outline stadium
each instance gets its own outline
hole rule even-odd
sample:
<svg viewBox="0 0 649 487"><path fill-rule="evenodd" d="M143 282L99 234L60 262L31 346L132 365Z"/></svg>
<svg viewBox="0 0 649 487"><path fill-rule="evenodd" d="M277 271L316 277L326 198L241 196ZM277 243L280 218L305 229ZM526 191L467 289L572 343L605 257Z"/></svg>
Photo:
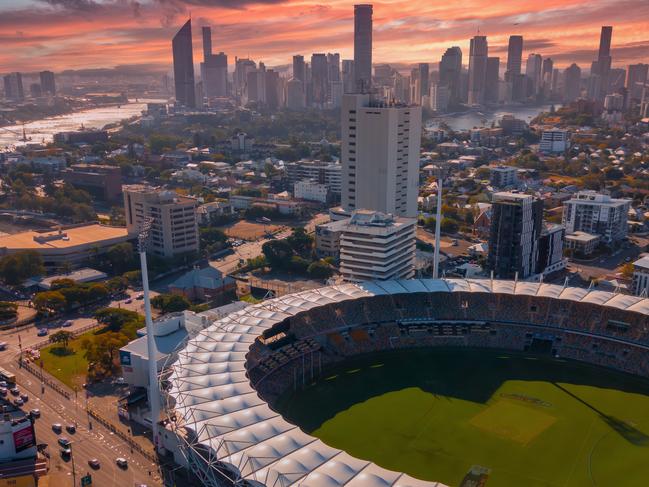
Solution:
<svg viewBox="0 0 649 487"><path fill-rule="evenodd" d="M649 471L649 299L605 292L540 283L490 280L418 279L332 286L271 299L220 319L191 339L179 353L165 384L170 426L181 439L186 462L204 485L285 486L394 486L402 487L463 485L646 485Z"/></svg>

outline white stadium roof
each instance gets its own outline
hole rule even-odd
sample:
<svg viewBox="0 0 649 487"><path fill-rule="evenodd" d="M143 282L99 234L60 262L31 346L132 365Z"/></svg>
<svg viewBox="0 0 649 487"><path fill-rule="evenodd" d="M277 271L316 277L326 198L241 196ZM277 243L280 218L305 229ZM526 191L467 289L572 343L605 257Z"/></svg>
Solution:
<svg viewBox="0 0 649 487"><path fill-rule="evenodd" d="M475 292L537 296L599 304L649 315L649 299L585 289L569 288L551 284L490 280L426 279L347 284L306 291L269 300L233 313L216 321L190 341L172 366L169 394L175 401L175 413L179 423L197 438L191 444L209 446L216 461L230 465L243 478L259 485L274 486L298 485L308 487L331 487L344 485L350 487L400 487L443 486L439 483L417 480L405 474L389 471L369 462L355 458L343 451L329 446L302 431L275 412L259 397L246 377L245 362L249 346L265 330L288 316L322 305L368 296L424 292Z"/></svg>

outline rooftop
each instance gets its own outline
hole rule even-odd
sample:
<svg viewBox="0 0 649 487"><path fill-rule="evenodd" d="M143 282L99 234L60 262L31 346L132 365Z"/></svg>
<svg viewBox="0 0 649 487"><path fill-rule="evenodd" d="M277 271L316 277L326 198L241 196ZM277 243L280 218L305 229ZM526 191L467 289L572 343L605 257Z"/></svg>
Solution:
<svg viewBox="0 0 649 487"><path fill-rule="evenodd" d="M649 255L647 255L643 257L634 262L633 265L636 267L641 267L641 268L649 270Z"/></svg>
<svg viewBox="0 0 649 487"><path fill-rule="evenodd" d="M114 239L116 242L127 239L127 230L123 227L113 227L96 224L90 224L53 231L28 231L0 237L0 248L5 248L9 250L35 250L66 249L84 245L97 244L103 242L109 243Z"/></svg>

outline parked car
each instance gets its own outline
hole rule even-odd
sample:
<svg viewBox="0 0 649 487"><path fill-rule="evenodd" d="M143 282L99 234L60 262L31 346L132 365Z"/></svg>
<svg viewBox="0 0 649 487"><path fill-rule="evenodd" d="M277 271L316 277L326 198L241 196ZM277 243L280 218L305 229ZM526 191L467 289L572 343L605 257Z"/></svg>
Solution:
<svg viewBox="0 0 649 487"><path fill-rule="evenodd" d="M48 334L48 330L45 328L40 328L37 333L37 336L41 337L43 336L47 336Z"/></svg>
<svg viewBox="0 0 649 487"><path fill-rule="evenodd" d="M0 342L0 351L6 350L7 346L8 346L7 342Z"/></svg>
<svg viewBox="0 0 649 487"><path fill-rule="evenodd" d="M100 462L98 459L94 458L88 460L88 463L91 468L95 469L95 470L100 468Z"/></svg>
<svg viewBox="0 0 649 487"><path fill-rule="evenodd" d="M130 304L134 301L130 298L129 298L125 300L125 304Z"/></svg>
<svg viewBox="0 0 649 487"><path fill-rule="evenodd" d="M0 387L6 387L4 388L8 387L8 385L6 381L2 380L1 382L0 380Z"/></svg>
<svg viewBox="0 0 649 487"><path fill-rule="evenodd" d="M24 393L22 394L20 394L20 398L23 402L27 402L29 399L28 395Z"/></svg>
<svg viewBox="0 0 649 487"><path fill-rule="evenodd" d="M40 409L34 408L35 409L31 409L29 415L33 418L39 418L41 415Z"/></svg>
<svg viewBox="0 0 649 487"><path fill-rule="evenodd" d="M14 398L13 405L16 407L20 407L24 405L23 399L17 398L15 400Z"/></svg>
<svg viewBox="0 0 649 487"><path fill-rule="evenodd" d="M57 441L60 446L64 448L66 448L70 446L71 442L67 437L63 436L60 436Z"/></svg>
<svg viewBox="0 0 649 487"><path fill-rule="evenodd" d="M116 464L121 468L125 469L128 467L128 463L126 459L121 457L118 457L116 460Z"/></svg>
<svg viewBox="0 0 649 487"><path fill-rule="evenodd" d="M71 448L69 447L65 447L60 449L62 458L68 458L71 456L72 452Z"/></svg>
<svg viewBox="0 0 649 487"><path fill-rule="evenodd" d="M56 423L52 424L52 430L56 433L60 433L62 430L62 425L59 423Z"/></svg>
<svg viewBox="0 0 649 487"><path fill-rule="evenodd" d="M62 323L62 327L71 327L73 325L73 321L71 320L67 320Z"/></svg>
<svg viewBox="0 0 649 487"><path fill-rule="evenodd" d="M144 299L144 295L145 294L141 293L139 294L134 298L137 300L142 300Z"/></svg>
<svg viewBox="0 0 649 487"><path fill-rule="evenodd" d="M14 387L10 389L10 393L15 396L18 396L20 393L20 391L18 387Z"/></svg>
<svg viewBox="0 0 649 487"><path fill-rule="evenodd" d="M5 387L0 387L0 395L5 396L7 395L8 391L9 390Z"/></svg>
<svg viewBox="0 0 649 487"><path fill-rule="evenodd" d="M67 432L72 434L76 433L76 426L73 424L70 424L66 425L66 430Z"/></svg>

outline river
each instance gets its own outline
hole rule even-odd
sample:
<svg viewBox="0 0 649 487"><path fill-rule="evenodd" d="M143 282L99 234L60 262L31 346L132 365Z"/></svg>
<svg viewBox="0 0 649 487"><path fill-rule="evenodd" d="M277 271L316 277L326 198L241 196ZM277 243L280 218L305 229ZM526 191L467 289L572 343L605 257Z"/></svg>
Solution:
<svg viewBox="0 0 649 487"><path fill-rule="evenodd" d="M130 102L117 106L111 106L89 109L30 122L23 125L19 124L11 126L0 127L0 151L6 148L23 145L27 143L48 143L53 140L53 135L59 132L79 130L82 126L88 129L100 129L109 124L115 123L132 117L141 115L146 108L147 102L162 102L166 100L139 100ZM27 138L27 142L23 141L23 127Z"/></svg>
<svg viewBox="0 0 649 487"><path fill-rule="evenodd" d="M542 112L550 110L551 104L539 106L512 106L500 108L495 110L471 111L447 115L436 117L430 120L426 124L428 128L437 128L441 122L445 122L451 129L456 131L469 130L475 127L490 127L494 122L496 126L504 114L510 114L529 123L532 119ZM558 103L554 108L559 108Z"/></svg>

